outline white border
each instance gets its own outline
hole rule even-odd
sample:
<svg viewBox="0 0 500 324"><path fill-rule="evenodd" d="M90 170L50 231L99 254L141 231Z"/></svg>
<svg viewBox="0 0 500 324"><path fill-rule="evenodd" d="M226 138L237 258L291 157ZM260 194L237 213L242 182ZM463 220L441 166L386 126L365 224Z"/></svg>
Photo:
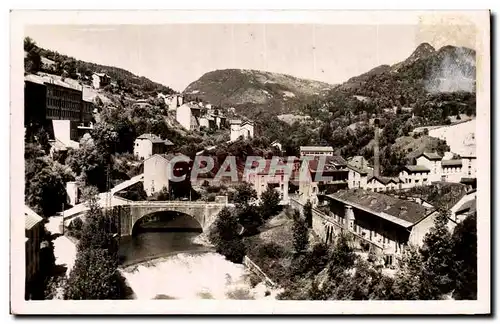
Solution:
<svg viewBox="0 0 500 324"><path fill-rule="evenodd" d="M76 12L24 11L11 13L11 149L11 255L11 304L11 312L21 314L205 314L386 314L455 314L488 313L490 309L490 205L489 197L490 162L490 118L489 13L484 11L464 12L388 12L350 11L346 12L330 11L210 11L142 11L138 12L128 11L84 11ZM478 167L478 267L478 301L421 301L395 302L381 301L359 302L277 301L170 301L57 301L27 302L23 300L24 266L22 233L23 229L22 209L24 185L22 125L23 106L22 51L23 24L136 24L185 23L272 23L375 24L415 24L421 17L431 15L465 15L479 27L477 55L482 59L478 62L477 125L482 125L477 129Z"/></svg>

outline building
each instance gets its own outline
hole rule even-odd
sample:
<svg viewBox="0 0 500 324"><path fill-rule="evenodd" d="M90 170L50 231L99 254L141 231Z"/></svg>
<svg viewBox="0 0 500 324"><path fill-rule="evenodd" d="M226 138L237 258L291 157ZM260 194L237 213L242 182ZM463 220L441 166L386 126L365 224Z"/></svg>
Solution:
<svg viewBox="0 0 500 324"><path fill-rule="evenodd" d="M30 299L29 292L34 281L36 281L40 268L40 257L41 241L43 233L43 218L28 207L24 205L25 223L25 262L26 274L25 272L26 280L26 295L27 299Z"/></svg>
<svg viewBox="0 0 500 324"><path fill-rule="evenodd" d="M185 103L181 105L176 109L176 120L184 129L194 131L199 130L200 126L199 119L201 113L199 105L192 103Z"/></svg>
<svg viewBox="0 0 500 324"><path fill-rule="evenodd" d="M428 185L431 183L429 179L430 173L430 169L424 166L420 165L406 165L400 173L399 176L402 182L402 188L409 188L417 186L423 186Z"/></svg>
<svg viewBox="0 0 500 324"><path fill-rule="evenodd" d="M64 127L65 134L58 135L59 138L69 138L78 142L79 138L78 125L87 125L92 121L94 108L93 103L85 101L83 99L82 87L61 81L60 77L46 74L42 75L27 74L25 78L24 97L25 95L25 126L35 125L42 127L49 133L49 137L53 139L56 137L54 133L54 121L68 121L68 127Z"/></svg>
<svg viewBox="0 0 500 324"><path fill-rule="evenodd" d="M95 89L99 89L111 84L111 78L105 73L93 73L92 78L92 84Z"/></svg>
<svg viewBox="0 0 500 324"><path fill-rule="evenodd" d="M185 181L190 181L188 176L190 168L190 158L181 154L155 154L144 161L144 189L149 196L150 196L161 191L165 188L169 193L173 184L171 182L173 176L179 177L185 175L186 177ZM172 167L172 161L176 156L182 161L177 161Z"/></svg>
<svg viewBox="0 0 500 324"><path fill-rule="evenodd" d="M230 123L230 141L232 142L237 141L240 137L244 139L248 139L253 138L254 134L254 123L251 121L231 120Z"/></svg>
<svg viewBox="0 0 500 324"><path fill-rule="evenodd" d="M257 194L258 199L262 198L261 197L262 193L266 191L268 187L274 188L280 195L281 200L284 202L288 202L289 183L291 175L292 167L289 172L285 172L282 167L286 166L286 162L281 161L281 160L277 162L277 167L274 171L271 167L272 163L272 159L266 159L264 168L256 173L250 173L245 180L250 183L253 187ZM258 167L258 162L252 166L254 167Z"/></svg>
<svg viewBox="0 0 500 324"><path fill-rule="evenodd" d="M431 153L425 152L416 157L416 164L424 166L430 170L429 175L429 181L433 182L441 180L441 163L442 157L436 152Z"/></svg>
<svg viewBox="0 0 500 324"><path fill-rule="evenodd" d="M475 153L471 152L470 153L466 153L461 156L462 162L462 166L463 176L466 178L476 178L477 170L477 162Z"/></svg>
<svg viewBox="0 0 500 324"><path fill-rule="evenodd" d="M323 159L316 157L311 160L304 160L300 167L299 190L299 200L304 203L310 201L315 206L319 203L318 195L323 195L335 192L338 190L348 188L349 174L349 170L347 166L347 162L340 156L328 156Z"/></svg>
<svg viewBox="0 0 500 324"><path fill-rule="evenodd" d="M458 159L453 159L451 160L442 160L441 163L442 170L441 171L441 181L454 182L459 183L463 175L462 166L462 160Z"/></svg>
<svg viewBox="0 0 500 324"><path fill-rule="evenodd" d="M386 265L394 265L397 257L409 244L420 246L425 235L434 224L434 220L438 213L432 208L427 208L417 203L406 200L398 199L391 196L361 189L342 190L324 197L328 207L328 215L337 226L333 229L336 234L346 230L354 235L355 241L359 246L367 251L371 250L378 254L383 255Z"/></svg>
<svg viewBox="0 0 500 324"><path fill-rule="evenodd" d="M273 147L275 147L278 151L282 152L280 151L284 151L282 149L282 144L276 140L274 141L269 145Z"/></svg>
<svg viewBox="0 0 500 324"><path fill-rule="evenodd" d="M348 180L348 188L351 189L357 188L361 188L365 189L367 185L368 172L363 169L361 169L348 163L347 168L349 169Z"/></svg>
<svg viewBox="0 0 500 324"><path fill-rule="evenodd" d="M370 169L370 167L368 161L362 156L355 156L353 157L352 157L347 160L349 164L350 165L359 169L364 170Z"/></svg>
<svg viewBox="0 0 500 324"><path fill-rule="evenodd" d="M366 188L361 187L370 191L379 192L383 192L391 190L397 190L402 188L402 184L400 179L396 177L374 176L369 177L366 181Z"/></svg>
<svg viewBox="0 0 500 324"><path fill-rule="evenodd" d="M333 156L333 148L329 146L301 146L300 149L300 156Z"/></svg>
<svg viewBox="0 0 500 324"><path fill-rule="evenodd" d="M155 154L162 154L167 152L167 147L173 146L173 143L168 140L163 140L156 135L152 134L143 134L136 138L134 145L134 154L137 158L142 159L147 159Z"/></svg>

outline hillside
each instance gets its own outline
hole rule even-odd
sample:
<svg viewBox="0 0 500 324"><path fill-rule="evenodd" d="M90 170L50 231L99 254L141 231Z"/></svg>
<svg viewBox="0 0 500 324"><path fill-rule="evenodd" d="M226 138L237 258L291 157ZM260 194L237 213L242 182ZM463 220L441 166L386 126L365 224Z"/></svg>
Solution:
<svg viewBox="0 0 500 324"><path fill-rule="evenodd" d="M291 111L297 111L300 107L317 99L322 99L329 90L333 89L334 85L321 82L297 78L289 75L253 70L228 69L208 72L188 86L184 91L187 96L196 97L216 105L226 107L234 107L237 112L250 117L261 112L277 115Z"/></svg>
<svg viewBox="0 0 500 324"><path fill-rule="evenodd" d="M47 49L42 48L36 45L35 41L28 37L24 39L25 63L25 72L31 73L44 72L73 79L77 79L85 84L90 84L92 75L95 72L99 73L103 72L109 75L114 82L125 92L137 98L151 96L156 96L157 92L162 92L168 94L175 92L169 87L153 81L145 77L136 75L124 69L112 66L102 65L84 61Z"/></svg>

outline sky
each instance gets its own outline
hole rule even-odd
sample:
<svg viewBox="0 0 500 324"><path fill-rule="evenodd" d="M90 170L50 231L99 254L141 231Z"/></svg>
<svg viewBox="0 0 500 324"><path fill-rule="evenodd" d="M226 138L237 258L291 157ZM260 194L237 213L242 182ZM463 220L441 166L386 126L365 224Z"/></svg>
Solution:
<svg viewBox="0 0 500 324"><path fill-rule="evenodd" d="M427 42L437 48L448 45L475 47L475 35L470 27L460 28L456 26L446 28L442 26L394 25L256 24L166 24L158 25L31 25L25 26L25 35L34 39L39 46L86 61L123 68L137 75L145 77L180 91L207 72L219 69L236 68L261 70L289 74L294 76L337 84L382 64L394 64L407 58L420 43Z"/></svg>

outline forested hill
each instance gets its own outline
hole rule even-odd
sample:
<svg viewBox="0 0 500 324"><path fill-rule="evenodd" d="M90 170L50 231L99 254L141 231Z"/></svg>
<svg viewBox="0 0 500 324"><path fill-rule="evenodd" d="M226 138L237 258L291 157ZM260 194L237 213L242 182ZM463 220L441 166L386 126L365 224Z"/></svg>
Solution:
<svg viewBox="0 0 500 324"><path fill-rule="evenodd" d="M196 97L216 105L235 108L236 112L254 118L256 114L273 115L274 116L292 111L313 101L322 99L327 92L335 87L334 85L312 80L303 79L284 74L255 70L233 69L217 70L206 73L197 80L188 85L184 92L187 96Z"/></svg>
<svg viewBox="0 0 500 324"><path fill-rule="evenodd" d="M84 81L90 81L93 72L101 73L102 72L106 73L118 84L129 93L134 94L147 96L152 95L156 96L157 91L166 94L174 93L174 90L169 87L153 81L143 76L138 76L124 69L112 66L108 66L84 61L47 49L41 48L31 38L26 37L24 41L25 61L25 72L35 73L41 71Z"/></svg>

